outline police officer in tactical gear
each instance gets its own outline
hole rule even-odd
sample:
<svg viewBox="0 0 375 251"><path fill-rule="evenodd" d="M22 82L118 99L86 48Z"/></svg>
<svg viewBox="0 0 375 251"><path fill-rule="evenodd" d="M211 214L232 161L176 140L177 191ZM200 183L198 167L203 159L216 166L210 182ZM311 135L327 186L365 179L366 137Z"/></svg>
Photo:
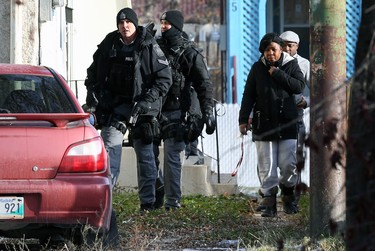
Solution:
<svg viewBox="0 0 375 251"><path fill-rule="evenodd" d="M159 126L156 117L160 114L163 96L167 93L171 85L171 71L167 59L154 38L144 26L138 26L138 18L135 12L129 8L124 8L119 11L116 17L117 30L109 33L99 45L93 56L93 62L87 70L87 76L85 83L87 90L86 104L90 107L94 107L98 125L101 130L101 134L110 158L110 167L114 185L119 175L122 149L123 135L129 128L137 158L139 194L141 206L141 211L153 210L155 200L155 183L157 175L157 169L155 162L152 143L154 135L158 135Z"/></svg>
<svg viewBox="0 0 375 251"><path fill-rule="evenodd" d="M204 58L197 48L184 35L183 28L184 18L181 12L177 10L171 10L162 14L160 19L161 23L161 36L158 40L159 45L167 57L172 69L172 77L173 83L164 101L162 110L161 131L161 137L164 143L164 188L166 197L165 206L167 210L172 209L176 209L180 207L181 193L181 163L180 154L185 148L186 142L196 140L201 132L205 124L207 133L212 134L216 127L216 122L213 113L213 88ZM190 91L195 91L199 100L200 110L200 114L191 114L190 104L194 103L190 100L191 96ZM156 159L158 156L158 150L156 147ZM164 201L157 205L162 206Z"/></svg>

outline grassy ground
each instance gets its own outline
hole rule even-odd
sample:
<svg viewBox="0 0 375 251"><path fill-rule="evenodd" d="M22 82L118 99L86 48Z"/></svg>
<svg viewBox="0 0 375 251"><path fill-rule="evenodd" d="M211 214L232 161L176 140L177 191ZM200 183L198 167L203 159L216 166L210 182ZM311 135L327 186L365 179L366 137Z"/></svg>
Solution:
<svg viewBox="0 0 375 251"><path fill-rule="evenodd" d="M263 218L254 211L258 204L255 197L242 195L200 196L183 196L181 209L173 211L167 211L160 209L141 215L139 211L139 201L137 193L116 189L114 193L114 205L117 215L117 220L120 238L120 247L114 250L134 250L138 251L151 250L191 250L206 250L227 251L231 250L262 251L280 250L285 251L299 250L322 251L345 251L343 240L339 237L326 238L314 243L310 241L308 237L309 199L308 195L302 195L299 205L301 210L297 215L287 215L282 210L282 204L278 202L278 215L274 218ZM44 250L67 251L115 251L103 248L100 241L88 247L84 245L80 247L74 246L71 242L63 243L55 248L31 244L25 240L20 240L6 244L3 239L0 250L25 251Z"/></svg>
<svg viewBox="0 0 375 251"><path fill-rule="evenodd" d="M117 190L114 194L114 206L117 213L121 247L122 250L181 250L185 249L224 250L333 250L345 250L343 241L337 237L325 239L318 243L311 243L308 238L308 195L302 195L300 202L301 212L295 215L288 215L282 212L282 204L278 204L278 216L274 218L263 218L254 211L257 205L256 198L243 195L199 196L184 196L182 200L182 208L175 211L156 210L143 215L139 214L139 201L136 193Z"/></svg>

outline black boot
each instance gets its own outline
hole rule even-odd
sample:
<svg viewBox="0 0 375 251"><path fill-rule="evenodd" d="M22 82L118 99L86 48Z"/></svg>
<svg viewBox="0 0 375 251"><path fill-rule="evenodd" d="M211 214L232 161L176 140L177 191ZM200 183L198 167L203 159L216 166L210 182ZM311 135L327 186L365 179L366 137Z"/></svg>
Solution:
<svg viewBox="0 0 375 251"><path fill-rule="evenodd" d="M294 192L294 187L287 187L283 185L280 185L282 198L283 205L283 209L286 214L295 214L299 212L299 211L296 199Z"/></svg>
<svg viewBox="0 0 375 251"><path fill-rule="evenodd" d="M265 207L265 208L262 212L261 216L264 217L275 217L277 214L277 209L276 194L274 195L268 196L264 196L263 200L263 204Z"/></svg>
<svg viewBox="0 0 375 251"><path fill-rule="evenodd" d="M263 212L265 210L266 206L264 204L263 199L264 199L263 197L260 203L255 210L257 212Z"/></svg>
<svg viewBox="0 0 375 251"><path fill-rule="evenodd" d="M264 204L264 200L263 202L264 198L264 194L261 192L261 188L260 190L259 188L258 193L261 197L260 203L259 204L255 210L257 212L261 212L265 210L266 206Z"/></svg>
<svg viewBox="0 0 375 251"><path fill-rule="evenodd" d="M142 214L142 215L149 212L154 210L155 208L154 209L154 204L152 203L144 203L146 204L141 204L140 207L140 214Z"/></svg>
<svg viewBox="0 0 375 251"><path fill-rule="evenodd" d="M287 195L282 197L283 205L283 209L286 214L295 214L299 212L298 206L296 202L295 197L294 195Z"/></svg>
<svg viewBox="0 0 375 251"><path fill-rule="evenodd" d="M164 186L157 188L155 192L155 199L154 208L157 209L162 208L164 204Z"/></svg>
<svg viewBox="0 0 375 251"><path fill-rule="evenodd" d="M266 208L266 206L264 201L264 197L265 197L263 193L262 193L260 189L258 191L259 194L262 198L258 206L258 207L254 210L258 212L263 212ZM276 186L271 189L271 195L277 195L278 191L278 187Z"/></svg>

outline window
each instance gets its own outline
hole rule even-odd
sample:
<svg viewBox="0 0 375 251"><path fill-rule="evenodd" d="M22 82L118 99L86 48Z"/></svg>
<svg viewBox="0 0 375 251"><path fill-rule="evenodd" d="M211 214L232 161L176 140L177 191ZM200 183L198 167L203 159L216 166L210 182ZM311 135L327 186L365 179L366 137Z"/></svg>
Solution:
<svg viewBox="0 0 375 251"><path fill-rule="evenodd" d="M0 100L1 108L14 113L74 113L75 110L66 93L57 81L51 77L27 75L0 75Z"/></svg>

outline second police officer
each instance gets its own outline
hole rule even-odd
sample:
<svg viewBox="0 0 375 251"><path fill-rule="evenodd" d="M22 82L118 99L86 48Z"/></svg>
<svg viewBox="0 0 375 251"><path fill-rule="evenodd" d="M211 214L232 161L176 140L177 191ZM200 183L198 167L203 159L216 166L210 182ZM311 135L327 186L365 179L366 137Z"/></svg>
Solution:
<svg viewBox="0 0 375 251"><path fill-rule="evenodd" d="M165 206L166 210L181 208L181 169L182 165L180 155L185 148L186 143L196 140L201 132L205 123L207 134L212 134L217 126L213 112L214 101L213 100L213 87L206 64L203 56L193 43L187 39L186 33L183 32L184 18L181 12L177 10L170 10L163 13L160 19L161 25L161 37L157 40L161 48L168 59L172 70L172 85L165 98L162 110L163 118L161 122L161 137L164 143L164 174ZM199 114L194 115L190 113L191 109L190 104L195 102L191 100L191 92L197 92L202 119L194 119L199 118ZM164 201L162 200L156 207L161 207ZM158 149L156 148L155 158L158 158Z"/></svg>

